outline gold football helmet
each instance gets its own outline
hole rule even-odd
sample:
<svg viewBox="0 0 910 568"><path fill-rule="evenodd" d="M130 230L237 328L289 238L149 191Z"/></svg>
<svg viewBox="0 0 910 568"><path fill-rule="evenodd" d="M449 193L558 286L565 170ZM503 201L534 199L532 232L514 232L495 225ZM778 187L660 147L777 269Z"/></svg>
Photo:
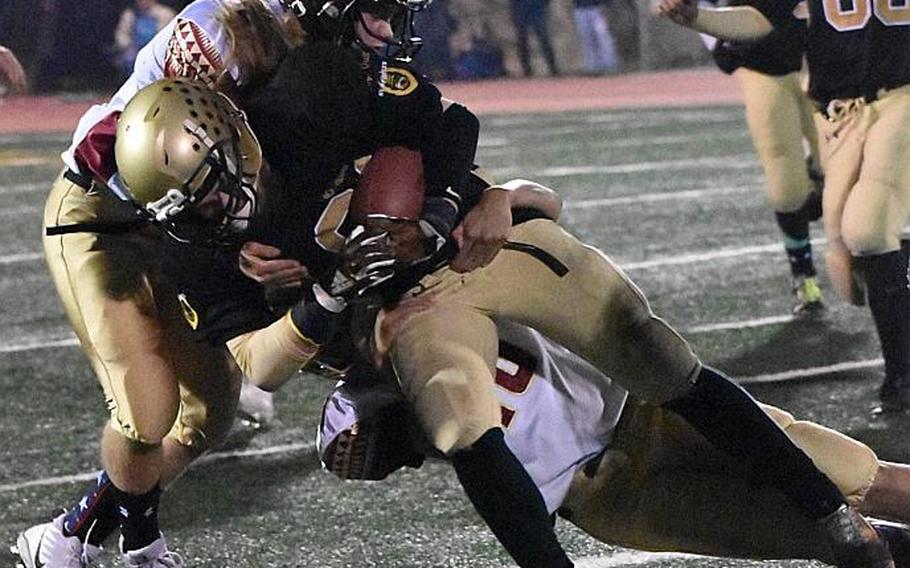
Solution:
<svg viewBox="0 0 910 568"><path fill-rule="evenodd" d="M119 119L115 144L115 155L120 176L130 197L143 215L163 226L174 236L187 235L177 225L186 221L196 221L196 225L207 225L224 234L244 230L256 209L257 201L256 181L262 160L261 149L244 116L228 98L197 81L179 78L166 78L142 88L127 104Z"/></svg>

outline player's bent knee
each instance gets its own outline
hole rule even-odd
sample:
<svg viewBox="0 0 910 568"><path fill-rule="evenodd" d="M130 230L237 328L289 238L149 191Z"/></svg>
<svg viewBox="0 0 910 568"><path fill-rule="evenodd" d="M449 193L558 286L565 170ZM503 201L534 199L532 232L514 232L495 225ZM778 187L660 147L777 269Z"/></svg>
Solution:
<svg viewBox="0 0 910 568"><path fill-rule="evenodd" d="M476 384L468 379L467 374L457 369L447 369L438 372L427 382L415 401L417 413L429 439L438 450L447 455L471 446L488 430L500 426L501 414L489 381Z"/></svg>
<svg viewBox="0 0 910 568"><path fill-rule="evenodd" d="M874 225L849 222L845 221L842 226L842 237L847 247L854 256L881 254L899 249L899 236L890 236Z"/></svg>
<svg viewBox="0 0 910 568"><path fill-rule="evenodd" d="M879 461L874 451L864 444L840 433L811 422L803 421L795 421L786 428L786 432L797 446L801 448L813 461L817 467L835 483L852 506L862 500L874 481L879 468Z"/></svg>
<svg viewBox="0 0 910 568"><path fill-rule="evenodd" d="M660 405L683 396L693 387L701 370L701 363L685 340L662 320L648 311L645 318L635 318L625 331L624 340L637 347L634 351L627 353L626 368L632 370L628 380L631 392L640 398L656 405Z"/></svg>
<svg viewBox="0 0 910 568"><path fill-rule="evenodd" d="M169 433L176 417L176 412L170 415L170 421L167 416L163 416L158 420L134 420L128 421L120 419L113 415L109 421L110 427L132 444L139 446L147 446L154 447L160 445L162 441Z"/></svg>

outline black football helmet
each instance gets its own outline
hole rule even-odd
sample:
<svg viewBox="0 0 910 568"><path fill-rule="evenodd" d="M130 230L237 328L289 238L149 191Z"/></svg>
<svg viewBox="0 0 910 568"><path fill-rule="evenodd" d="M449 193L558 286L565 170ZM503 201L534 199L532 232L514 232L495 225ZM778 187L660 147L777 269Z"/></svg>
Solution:
<svg viewBox="0 0 910 568"><path fill-rule="evenodd" d="M280 0L281 4L298 19L305 31L313 37L343 44L351 43L357 44L366 51L373 51L358 41L355 32L355 24L362 21L363 13L372 14L392 24L395 35L390 41L379 37L386 45L385 53L379 54L392 59L408 63L422 46L422 39L415 34L414 15L426 8L433 0Z"/></svg>

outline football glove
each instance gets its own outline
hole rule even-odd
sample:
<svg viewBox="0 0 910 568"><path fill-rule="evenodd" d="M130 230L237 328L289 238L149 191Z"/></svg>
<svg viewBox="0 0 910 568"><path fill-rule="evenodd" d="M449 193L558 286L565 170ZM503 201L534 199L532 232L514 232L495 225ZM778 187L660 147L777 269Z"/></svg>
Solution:
<svg viewBox="0 0 910 568"><path fill-rule="evenodd" d="M351 233L346 242L341 254L340 264L335 272L327 293L335 299L340 299L347 303L362 297L364 293L387 281L395 275L394 266L396 262L393 247L387 231L370 236L362 225L358 225Z"/></svg>

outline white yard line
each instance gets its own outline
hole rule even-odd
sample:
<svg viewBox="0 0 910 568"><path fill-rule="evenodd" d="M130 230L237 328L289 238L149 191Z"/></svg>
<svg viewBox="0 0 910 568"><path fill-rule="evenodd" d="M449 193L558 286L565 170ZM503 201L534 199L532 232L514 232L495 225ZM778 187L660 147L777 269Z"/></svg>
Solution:
<svg viewBox="0 0 910 568"><path fill-rule="evenodd" d="M38 191L45 192L49 191L51 183L49 180L47 183L25 183L6 186L0 186L0 195L7 195L23 193L40 192Z"/></svg>
<svg viewBox="0 0 910 568"><path fill-rule="evenodd" d="M0 209L0 218L23 216L28 216L34 213L37 213L43 210L43 206L35 205L25 205L23 206L6 208L4 209Z"/></svg>
<svg viewBox="0 0 910 568"><path fill-rule="evenodd" d="M642 162L635 162L607 165L593 165L543 168L533 171L533 177L545 178L564 177L582 175L622 174L631 173L676 171L681 170L716 168L728 170L737 170L759 168L758 162L754 154L737 155L718 157L690 158L675 160L669 160ZM517 168L494 168L490 171L503 178L512 175L522 175L522 171ZM524 175L528 175L528 171L524 171Z"/></svg>
<svg viewBox="0 0 910 568"><path fill-rule="evenodd" d="M794 320L795 316L791 314L786 315L772 316L747 320L706 324L687 328L684 333L691 334L721 331L749 329L773 325L788 323Z"/></svg>
<svg viewBox="0 0 910 568"><path fill-rule="evenodd" d="M604 198L586 199L566 201L564 205L564 210L573 210L622 205L646 204L663 201L679 200L697 200L709 197L746 193L750 194L760 190L763 186L759 184L746 184L733 186L695 189L669 192L661 192Z"/></svg>
<svg viewBox="0 0 910 568"><path fill-rule="evenodd" d="M27 252L25 253L20 253L0 256L0 265L5 265L26 262L30 262L44 259L43 253L39 252Z"/></svg>
<svg viewBox="0 0 910 568"><path fill-rule="evenodd" d="M709 557L680 553L658 553L628 550L607 556L593 556L580 558L575 561L575 565L579 568L617 568L631 566L639 566L655 562L668 561L676 561L698 559L711 559Z"/></svg>
<svg viewBox="0 0 910 568"><path fill-rule="evenodd" d="M725 249L718 249L697 253L681 254L663 258L658 258L646 261L624 263L624 262L617 263L626 271L658 268L669 266L707 262L719 259L759 254L782 253L782 244L778 243ZM818 247L826 244L826 240L822 238L811 239L812 246Z"/></svg>
<svg viewBox="0 0 910 568"><path fill-rule="evenodd" d="M741 377L735 378L736 382L743 385L749 385L778 382L804 378L808 378L823 375L870 368L876 368L883 365L883 359L877 358L875 359L843 362L825 366L800 369L794 369L777 373L767 374L748 377Z"/></svg>
<svg viewBox="0 0 910 568"><path fill-rule="evenodd" d="M77 339L74 335L68 337L57 339L44 339L46 340L34 339L28 340L20 343L4 344L0 344L0 354L15 353L61 347L71 347L80 345Z"/></svg>
<svg viewBox="0 0 910 568"><path fill-rule="evenodd" d="M315 442L287 444L262 448L210 453L195 461L190 467L197 467L236 458L256 458L275 455L281 455L302 452L310 452L315 450ZM31 487L54 486L78 482L83 482L95 479L99 471L94 471L76 474L35 479L21 482L0 485L0 493L12 492Z"/></svg>

